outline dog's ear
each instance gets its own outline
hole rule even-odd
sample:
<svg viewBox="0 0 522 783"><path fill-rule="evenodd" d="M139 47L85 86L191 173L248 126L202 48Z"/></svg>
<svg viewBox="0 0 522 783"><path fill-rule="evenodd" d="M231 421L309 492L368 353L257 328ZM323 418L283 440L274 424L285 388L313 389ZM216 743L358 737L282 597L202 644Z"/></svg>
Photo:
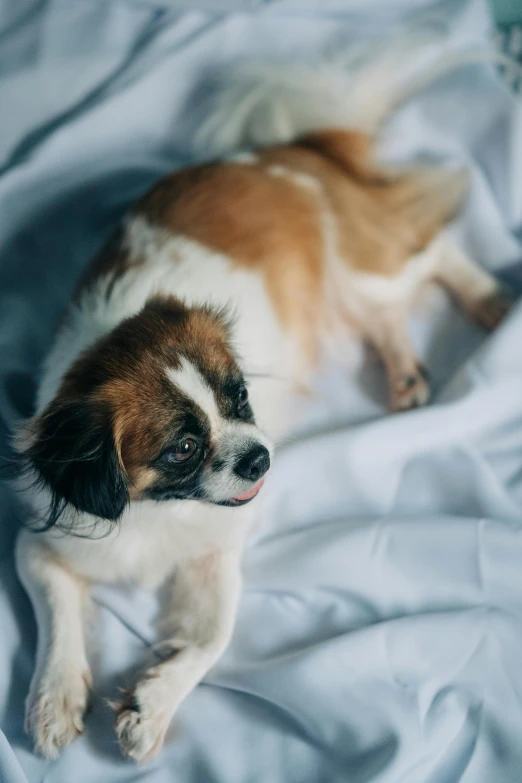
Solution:
<svg viewBox="0 0 522 783"><path fill-rule="evenodd" d="M75 509L114 522L121 516L129 499L125 474L119 459L115 444L110 413L102 403L88 398L63 400L59 397L31 424L32 436L24 455L38 478L52 493L52 502L48 527L54 525L66 504L71 504Z"/></svg>

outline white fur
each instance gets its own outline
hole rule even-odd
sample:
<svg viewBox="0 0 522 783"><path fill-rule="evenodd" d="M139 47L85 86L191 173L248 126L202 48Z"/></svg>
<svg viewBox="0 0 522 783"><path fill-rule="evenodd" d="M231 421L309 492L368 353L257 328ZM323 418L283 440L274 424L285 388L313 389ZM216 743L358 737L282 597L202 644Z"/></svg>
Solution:
<svg viewBox="0 0 522 783"><path fill-rule="evenodd" d="M214 395L212 390L198 369L185 357L181 357L180 367L174 369L170 367L167 371L167 375L174 385L190 399L194 401L205 413L213 430L218 431L222 426L223 421L218 409Z"/></svg>
<svg viewBox="0 0 522 783"><path fill-rule="evenodd" d="M220 413L212 390L196 367L186 358L182 356L180 368L168 369L167 374L175 386L198 405L206 415L210 424L215 457L223 462L223 468L218 472L213 471L211 466L204 469L202 476L208 498L218 502L226 501L248 490L252 483L238 477L234 470L238 454L246 454L254 445L262 444L271 452L271 443L256 426L240 421L227 421Z"/></svg>
<svg viewBox="0 0 522 783"><path fill-rule="evenodd" d="M271 165L267 166L266 170L268 174L275 177L279 177L293 179L293 174L289 168L280 165L274 164L276 165Z"/></svg>
<svg viewBox="0 0 522 783"><path fill-rule="evenodd" d="M234 470L237 459L237 454L245 454L256 445L261 444L271 453L272 449L271 443L257 428L253 428L251 424L239 422L223 422L215 443L215 455L222 460L223 468L219 472L213 471L208 467L203 472L206 493L212 500L220 502L229 500L249 490L252 486L250 482L237 476Z"/></svg>
<svg viewBox="0 0 522 783"><path fill-rule="evenodd" d="M195 147L199 154L217 156L241 148L260 147L286 143L314 131L331 128L348 128L374 134L383 122L397 106L432 82L461 67L479 62L494 63L503 61L503 56L493 48L476 47L458 51L445 44L445 34L441 29L425 27L407 30L384 43L381 39L373 45L354 45L314 64L293 61L251 62L224 71L221 88L215 98L213 107L195 135Z"/></svg>

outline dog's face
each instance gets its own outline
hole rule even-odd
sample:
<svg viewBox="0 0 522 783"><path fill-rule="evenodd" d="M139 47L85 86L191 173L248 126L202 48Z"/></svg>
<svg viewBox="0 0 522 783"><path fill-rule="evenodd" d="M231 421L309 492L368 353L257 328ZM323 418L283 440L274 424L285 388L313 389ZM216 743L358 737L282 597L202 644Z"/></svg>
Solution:
<svg viewBox="0 0 522 783"><path fill-rule="evenodd" d="M221 505L239 506L256 497L270 463L270 445L256 426L245 381L229 343L229 330L224 316L206 308L187 308L173 298L150 300L139 314L123 322L72 365L51 405L33 422L31 443L25 454L31 467L53 494L50 524L55 522L65 504L107 520L118 520L129 500L193 499Z"/></svg>

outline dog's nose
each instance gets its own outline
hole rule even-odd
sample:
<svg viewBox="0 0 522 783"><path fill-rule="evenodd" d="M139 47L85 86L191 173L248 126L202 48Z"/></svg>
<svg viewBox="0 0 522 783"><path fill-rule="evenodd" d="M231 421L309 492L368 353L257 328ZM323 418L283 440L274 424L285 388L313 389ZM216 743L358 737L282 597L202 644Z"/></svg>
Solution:
<svg viewBox="0 0 522 783"><path fill-rule="evenodd" d="M235 473L242 478L252 481L257 481L267 472L270 466L270 456L268 450L263 446L258 444L239 459L234 468Z"/></svg>

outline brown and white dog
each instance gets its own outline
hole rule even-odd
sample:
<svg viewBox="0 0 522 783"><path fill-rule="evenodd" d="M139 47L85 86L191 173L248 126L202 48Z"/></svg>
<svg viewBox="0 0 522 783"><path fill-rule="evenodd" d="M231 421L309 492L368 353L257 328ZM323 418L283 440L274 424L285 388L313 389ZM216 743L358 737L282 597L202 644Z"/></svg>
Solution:
<svg viewBox="0 0 522 783"><path fill-rule="evenodd" d="M471 261L445 235L444 228L462 204L466 181L460 171L425 166L395 174L376 164L372 156L373 137L382 119L404 93L395 56L393 68L386 56L344 76L298 66L266 72L255 87L249 73L233 81L204 130L217 148L237 154L167 176L142 198L85 275L60 329L42 375L35 418L26 427L21 450L37 487L27 488L35 527L46 527L42 533L22 531L17 546L17 568L37 614L39 635L37 665L27 704L26 724L38 750L51 759L82 731L91 678L85 650L82 613L89 586L94 582L137 582L152 588L165 585L171 606L162 619L163 655L147 669L118 709L116 727L122 751L140 762L158 752L176 708L214 664L231 638L240 588L240 556L258 494L271 461L273 445L288 426L292 391L305 385L326 339L347 340L355 331L379 351L387 371L392 409L398 411L424 404L429 399L429 383L412 349L405 325L409 304L421 284L434 279L446 286L475 320L493 328L509 306L494 278Z"/></svg>

